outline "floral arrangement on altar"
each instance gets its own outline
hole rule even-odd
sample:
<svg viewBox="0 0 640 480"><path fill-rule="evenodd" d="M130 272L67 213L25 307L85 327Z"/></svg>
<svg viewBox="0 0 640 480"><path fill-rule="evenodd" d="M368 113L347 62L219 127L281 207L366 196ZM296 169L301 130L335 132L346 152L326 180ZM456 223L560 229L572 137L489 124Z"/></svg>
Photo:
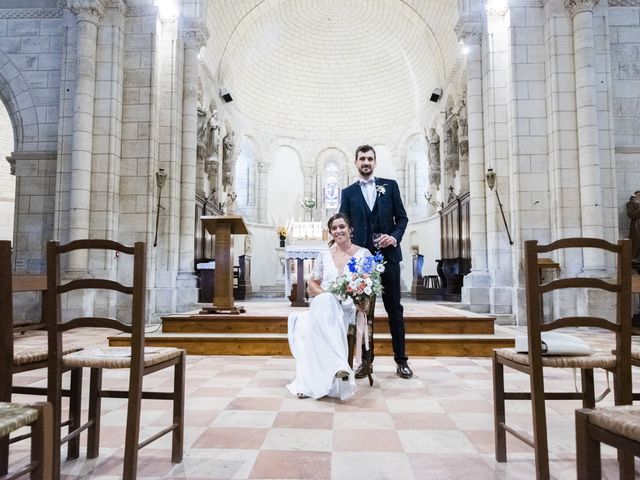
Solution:
<svg viewBox="0 0 640 480"><path fill-rule="evenodd" d="M277 230L277 235L279 236L280 240L283 240L287 238L288 234L288 230L286 226L281 225L277 227L276 232Z"/></svg>
<svg viewBox="0 0 640 480"><path fill-rule="evenodd" d="M316 204L316 202L313 198L307 197L306 198L300 199L299 204L306 210L310 210L314 208Z"/></svg>
<svg viewBox="0 0 640 480"><path fill-rule="evenodd" d="M359 261L353 256L348 263L349 272L336 278L329 287L329 291L335 295L341 300L352 298L355 304L359 306L365 306L369 301L372 295L376 295L382 292L381 275L385 270L383 257L381 253L377 252L374 256L369 255L361 257Z"/></svg>

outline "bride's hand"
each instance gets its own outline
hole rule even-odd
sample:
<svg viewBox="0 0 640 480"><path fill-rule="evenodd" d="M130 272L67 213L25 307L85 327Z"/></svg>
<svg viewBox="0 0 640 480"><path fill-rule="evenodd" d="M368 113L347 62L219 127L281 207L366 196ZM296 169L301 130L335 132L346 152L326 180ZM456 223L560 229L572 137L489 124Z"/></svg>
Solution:
<svg viewBox="0 0 640 480"><path fill-rule="evenodd" d="M364 301L362 302L356 303L356 309L359 311L365 312L366 313L368 305L368 302Z"/></svg>

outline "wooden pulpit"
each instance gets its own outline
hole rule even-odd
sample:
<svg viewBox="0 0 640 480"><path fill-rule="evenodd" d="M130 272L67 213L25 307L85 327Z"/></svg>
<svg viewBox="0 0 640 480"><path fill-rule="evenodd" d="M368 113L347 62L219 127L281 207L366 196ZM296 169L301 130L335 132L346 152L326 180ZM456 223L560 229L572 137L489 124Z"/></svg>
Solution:
<svg viewBox="0 0 640 480"><path fill-rule="evenodd" d="M214 250L215 256L214 285L212 306L203 308L200 313L231 313L236 314L246 312L243 307L234 305L233 290L233 263L231 257L231 235L240 234L249 234L242 217L238 215L226 215L224 216L202 216L201 220L207 232L215 236Z"/></svg>

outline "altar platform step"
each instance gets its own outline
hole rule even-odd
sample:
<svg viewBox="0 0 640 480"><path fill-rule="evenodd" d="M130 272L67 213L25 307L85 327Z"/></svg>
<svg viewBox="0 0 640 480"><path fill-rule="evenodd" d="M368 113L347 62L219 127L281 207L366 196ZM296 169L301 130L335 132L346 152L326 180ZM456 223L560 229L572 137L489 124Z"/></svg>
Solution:
<svg viewBox="0 0 640 480"><path fill-rule="evenodd" d="M247 313L240 315L219 314L215 315L185 314L162 317L162 333L221 333L232 334L253 333L257 334L276 333L287 333L287 314L276 315L268 313L252 312L247 308ZM446 311L434 316L429 316L426 311L424 315L405 315L405 327L406 333L427 334L493 334L495 318L480 315L474 316L446 315ZM383 306L379 305L382 312L375 317L376 327L376 333L389 333L389 322Z"/></svg>
<svg viewBox="0 0 640 480"><path fill-rule="evenodd" d="M211 315L201 315L197 311L162 317L162 327L156 331L147 333L146 342L148 346L172 346L186 349L189 354L202 355L291 355L287 338L287 316L293 309L283 298L267 302L262 299L235 303L246 307L246 313L238 315L217 314ZM490 356L494 348L511 347L515 344L511 331L494 325L495 318L433 303L404 301L407 351L410 356ZM376 355L393 355L387 319L382 302L377 302L374 332ZM129 344L128 335L119 335L108 338L111 346L124 346Z"/></svg>

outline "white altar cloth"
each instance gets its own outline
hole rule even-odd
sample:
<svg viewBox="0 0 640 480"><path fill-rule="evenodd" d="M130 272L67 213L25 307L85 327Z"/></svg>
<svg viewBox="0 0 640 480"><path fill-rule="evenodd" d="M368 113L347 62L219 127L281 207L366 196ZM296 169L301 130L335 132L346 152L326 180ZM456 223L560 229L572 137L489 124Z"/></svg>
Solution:
<svg viewBox="0 0 640 480"><path fill-rule="evenodd" d="M321 252L327 250L328 248L327 244L322 243L320 244L292 245L287 245L285 248L285 297L288 297L291 292L291 268L289 260L303 260L314 260L319 257Z"/></svg>

